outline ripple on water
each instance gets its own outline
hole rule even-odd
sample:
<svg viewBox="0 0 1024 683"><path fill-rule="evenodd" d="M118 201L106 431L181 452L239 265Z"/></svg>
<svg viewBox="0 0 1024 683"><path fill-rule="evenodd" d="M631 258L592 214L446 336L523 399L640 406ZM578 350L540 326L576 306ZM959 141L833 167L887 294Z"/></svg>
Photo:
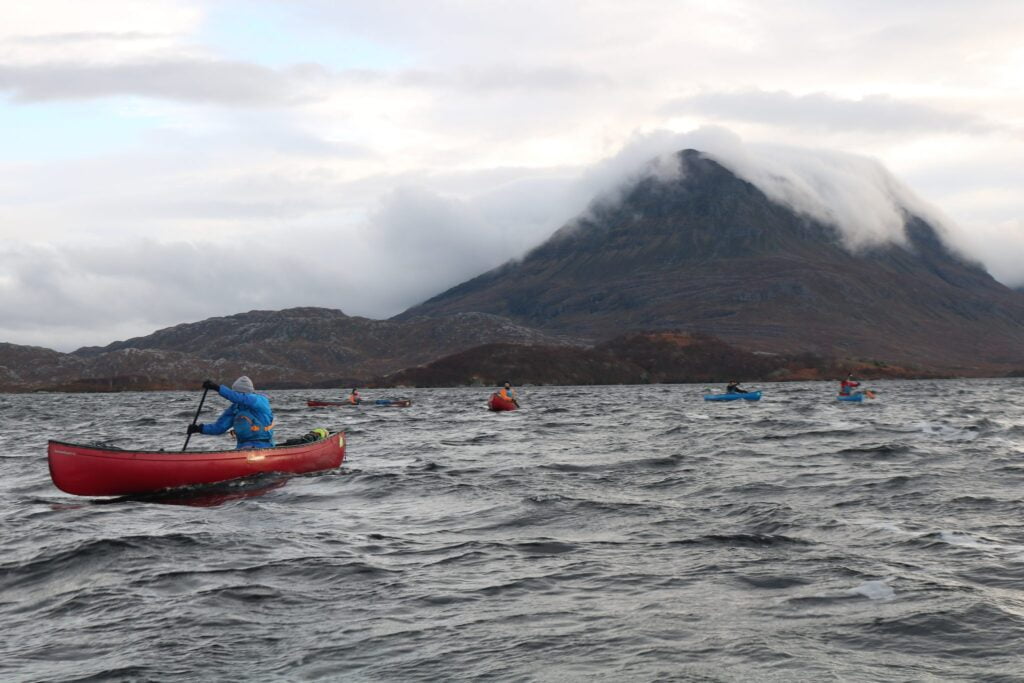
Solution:
<svg viewBox="0 0 1024 683"><path fill-rule="evenodd" d="M348 433L348 462L332 474L252 480L244 485L93 504L61 494L50 484L43 455L47 438L174 451L198 404L198 393L0 396L4 533L0 534L0 677L12 680L453 680L1015 680L1020 668L1012 644L1024 636L1024 619L1015 596L1024 574L1024 529L1019 508L1024 407L1004 398L1020 389L1018 380L877 382L880 399L868 406L836 406L833 387L822 383L766 384L760 405L706 405L701 385L602 387L603 403L578 404L579 388L523 387L523 412L497 417L481 409L489 389L408 390L414 406L405 410L307 410L305 400L334 396L330 391L270 392L282 433L298 434L325 422ZM218 415L223 402L209 397L201 421Z"/></svg>

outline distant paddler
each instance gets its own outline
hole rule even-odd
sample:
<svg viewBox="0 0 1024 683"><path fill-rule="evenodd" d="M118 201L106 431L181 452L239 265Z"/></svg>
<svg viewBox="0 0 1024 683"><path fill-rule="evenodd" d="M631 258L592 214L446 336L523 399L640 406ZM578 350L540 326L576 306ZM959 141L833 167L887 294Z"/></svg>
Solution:
<svg viewBox="0 0 1024 683"><path fill-rule="evenodd" d="M508 411L518 409L519 406L515 391L512 387L510 383L506 381L503 386L499 387L499 391L493 392L488 402L488 409L495 412Z"/></svg>
<svg viewBox="0 0 1024 683"><path fill-rule="evenodd" d="M187 434L220 435L232 429L237 440L236 449L261 448L274 448L274 419L269 400L265 395L255 393L254 385L248 376L240 376L229 388L209 380L204 381L203 388L208 391L214 391L232 403L215 422L210 424L194 423L188 426Z"/></svg>
<svg viewBox="0 0 1024 683"><path fill-rule="evenodd" d="M751 393L748 389L741 387L739 383L735 380L731 380L727 385L725 392L727 394L742 394Z"/></svg>
<svg viewBox="0 0 1024 683"><path fill-rule="evenodd" d="M498 392L498 396L503 399L511 402L518 408L519 406L515 390L509 382L505 381L502 387Z"/></svg>
<svg viewBox="0 0 1024 683"><path fill-rule="evenodd" d="M347 399L350 404L355 405L360 404L362 400L357 388L353 387Z"/></svg>
<svg viewBox="0 0 1024 683"><path fill-rule="evenodd" d="M861 386L859 382L855 381L851 372L845 379L841 381L839 392L839 397L854 397L862 394L870 399L875 399L875 392L866 389L856 392L852 392L852 390Z"/></svg>
<svg viewBox="0 0 1024 683"><path fill-rule="evenodd" d="M860 382L855 382L852 373L847 375L847 377L841 381L839 392L839 396L851 396L851 390L860 386Z"/></svg>

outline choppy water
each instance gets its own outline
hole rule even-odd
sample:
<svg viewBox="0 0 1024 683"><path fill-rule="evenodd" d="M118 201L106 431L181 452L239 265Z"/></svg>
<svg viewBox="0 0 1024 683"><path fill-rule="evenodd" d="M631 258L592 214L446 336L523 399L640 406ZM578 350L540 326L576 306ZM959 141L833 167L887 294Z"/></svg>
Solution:
<svg viewBox="0 0 1024 683"><path fill-rule="evenodd" d="M831 401L831 384L770 384L761 403L703 403L703 386L524 388L519 413L491 414L482 409L488 390L417 390L411 409L306 409L304 400L327 392L271 392L282 436L317 426L345 426L349 433L347 462L336 473L251 483L246 491L263 494L207 507L131 502L97 504L62 494L50 484L45 457L46 438L172 449L181 442L200 394L0 395L0 680L697 680L701 681L1024 680L1024 508L1024 383L1017 381L876 382L879 400L859 405Z"/></svg>

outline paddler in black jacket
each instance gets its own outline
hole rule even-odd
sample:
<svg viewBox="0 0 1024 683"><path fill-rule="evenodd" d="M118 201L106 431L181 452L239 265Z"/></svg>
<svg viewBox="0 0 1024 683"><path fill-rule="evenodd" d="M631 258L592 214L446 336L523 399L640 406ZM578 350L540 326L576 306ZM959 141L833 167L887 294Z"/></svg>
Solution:
<svg viewBox="0 0 1024 683"><path fill-rule="evenodd" d="M741 387L737 381L734 380L729 382L726 389L726 394L746 393L750 392L746 389Z"/></svg>

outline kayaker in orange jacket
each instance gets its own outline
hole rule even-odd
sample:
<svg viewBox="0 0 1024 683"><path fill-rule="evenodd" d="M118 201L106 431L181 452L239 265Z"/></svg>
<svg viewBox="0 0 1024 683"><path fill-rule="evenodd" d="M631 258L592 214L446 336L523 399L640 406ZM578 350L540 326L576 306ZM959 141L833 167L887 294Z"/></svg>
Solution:
<svg viewBox="0 0 1024 683"><path fill-rule="evenodd" d="M361 403L361 398L358 392L357 388L353 388L348 398L349 403L355 405Z"/></svg>
<svg viewBox="0 0 1024 683"><path fill-rule="evenodd" d="M506 381L503 386L498 392L498 396L503 399L512 402L518 407L518 403L515 390L511 386L510 382Z"/></svg>

